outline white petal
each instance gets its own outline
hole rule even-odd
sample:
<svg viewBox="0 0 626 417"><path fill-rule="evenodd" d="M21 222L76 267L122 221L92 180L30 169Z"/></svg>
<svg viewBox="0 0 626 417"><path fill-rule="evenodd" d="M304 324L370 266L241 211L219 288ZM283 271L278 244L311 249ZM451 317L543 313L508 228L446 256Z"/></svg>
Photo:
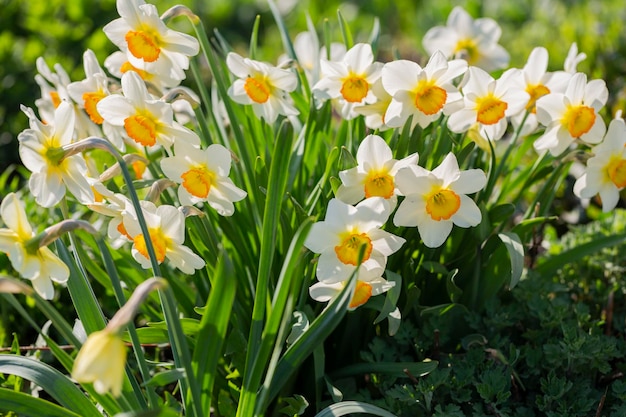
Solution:
<svg viewBox="0 0 626 417"><path fill-rule="evenodd" d="M427 220L418 224L418 230L425 246L432 248L440 247L448 237L453 226L453 222L444 220L440 221L436 221L428 218Z"/></svg>
<svg viewBox="0 0 626 417"><path fill-rule="evenodd" d="M465 195L459 195L461 201L460 206L458 211L451 217L452 222L456 225L463 228L472 227L477 225L481 223L482 218L480 210L472 199Z"/></svg>

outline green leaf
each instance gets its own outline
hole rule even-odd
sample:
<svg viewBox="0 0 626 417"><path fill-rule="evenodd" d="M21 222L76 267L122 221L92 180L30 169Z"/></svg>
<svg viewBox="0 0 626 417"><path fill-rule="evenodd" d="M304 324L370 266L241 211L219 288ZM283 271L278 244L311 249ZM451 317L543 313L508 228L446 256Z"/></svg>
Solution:
<svg viewBox="0 0 626 417"><path fill-rule="evenodd" d="M159 386L157 387L168 385L173 383L185 377L185 370L181 368L177 368L157 373L149 380L144 384L150 386Z"/></svg>
<svg viewBox="0 0 626 417"><path fill-rule="evenodd" d="M169 408L163 408L161 409L152 410L144 411L135 411L120 413L115 415L114 417L180 417L180 412L176 410Z"/></svg>
<svg viewBox="0 0 626 417"><path fill-rule="evenodd" d="M363 414L367 414L382 417L398 417L393 414L379 407L367 403L356 401L346 401L340 403L332 404L321 411L314 417L336 417L345 416L354 413Z"/></svg>
<svg viewBox="0 0 626 417"><path fill-rule="evenodd" d="M331 373L332 379L337 379L351 376L369 374L373 373L380 374L390 375L398 377L407 377L407 372L416 377L424 376L436 369L438 365L438 361L428 361L419 362L384 362L360 363L347 366Z"/></svg>
<svg viewBox="0 0 626 417"><path fill-rule="evenodd" d="M33 397L27 394L0 387L0 411L11 412L24 417L39 417L43 416L50 417L79 417L85 414L78 414L52 403L39 398Z"/></svg>
<svg viewBox="0 0 626 417"><path fill-rule="evenodd" d="M343 38L345 44L347 49L351 49L354 44L352 35L349 27L347 22L340 11L341 10L337 10L337 15Z"/></svg>
<svg viewBox="0 0 626 417"><path fill-rule="evenodd" d="M12 355L0 355L0 373L15 375L28 380L39 386L64 407L69 410L74 410L84 417L91 416L96 416L100 417L101 415L94 405L76 385L68 378L57 370L46 364L30 358Z"/></svg>
<svg viewBox="0 0 626 417"><path fill-rule="evenodd" d="M517 284L522 275L524 268L524 249L519 236L511 232L504 232L497 235L505 245L510 257L511 265L511 278L509 284L510 289L514 288Z"/></svg>

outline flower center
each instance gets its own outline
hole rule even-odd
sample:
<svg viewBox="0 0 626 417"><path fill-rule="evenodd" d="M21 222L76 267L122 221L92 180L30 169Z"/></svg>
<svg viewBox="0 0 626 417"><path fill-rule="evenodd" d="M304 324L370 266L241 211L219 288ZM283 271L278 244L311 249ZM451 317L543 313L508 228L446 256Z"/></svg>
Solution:
<svg viewBox="0 0 626 417"><path fill-rule="evenodd" d="M82 97L84 104L85 111L86 111L92 121L97 124L102 124L104 120L97 110L97 103L106 96L101 90L96 92L90 92L84 93Z"/></svg>
<svg viewBox="0 0 626 417"><path fill-rule="evenodd" d="M365 282L361 281L357 281L353 296L350 302L349 306L350 310L356 308L364 304L369 300L372 295L372 286Z"/></svg>
<svg viewBox="0 0 626 417"><path fill-rule="evenodd" d="M564 116L561 121L562 125L566 127L572 137L577 138L588 132L592 127L595 122L596 117L594 109L590 107L582 105L576 106L568 106Z"/></svg>
<svg viewBox="0 0 626 417"><path fill-rule="evenodd" d="M607 167L607 172L610 179L615 185L619 189L626 187L626 160L618 157L612 158Z"/></svg>
<svg viewBox="0 0 626 417"><path fill-rule="evenodd" d="M442 88L425 81L420 81L416 90L415 93L416 94L414 103L417 109L427 115L433 115L439 112L443 107L447 98L447 92Z"/></svg>
<svg viewBox="0 0 626 417"><path fill-rule="evenodd" d="M199 166L191 169L181 175L183 187L192 195L199 198L206 198L209 193L215 174L204 166Z"/></svg>
<svg viewBox="0 0 626 417"><path fill-rule="evenodd" d="M129 137L139 144L146 146L153 146L156 142L156 123L150 118L140 114L139 114L128 117L124 121L124 127Z"/></svg>
<svg viewBox="0 0 626 417"><path fill-rule="evenodd" d="M133 239L128 232L125 227L123 222L120 222L116 228L119 233L124 236L130 240L134 240Z"/></svg>
<svg viewBox="0 0 626 417"><path fill-rule="evenodd" d="M427 195L426 210L433 220L438 221L443 220L447 220L459 210L460 206L460 197L454 192L448 189L437 188Z"/></svg>
<svg viewBox="0 0 626 417"><path fill-rule="evenodd" d="M485 125L490 125L495 124L501 120L505 116L505 112L508 106L507 103L502 101L491 94L478 99L476 108L477 112L477 121Z"/></svg>
<svg viewBox="0 0 626 417"><path fill-rule="evenodd" d="M476 42L472 39L466 38L458 41L455 47L454 52L455 57L464 59L471 65L478 61L480 54Z"/></svg>
<svg viewBox="0 0 626 417"><path fill-rule="evenodd" d="M352 103L359 103L365 98L368 93L369 89L369 85L363 76L358 75L351 73L347 77L343 79L343 83L340 92L346 101Z"/></svg>
<svg viewBox="0 0 626 417"><path fill-rule="evenodd" d="M59 106L62 100L61 99L57 91L51 91L49 94L52 102L55 109Z"/></svg>
<svg viewBox="0 0 626 417"><path fill-rule="evenodd" d="M338 258L342 263L356 266L358 262L359 251L361 246L365 245L365 251L362 262L364 262L369 259L373 248L371 240L366 233L356 234L358 233L349 233L343 240L339 246L335 246L335 251Z"/></svg>
<svg viewBox="0 0 626 417"><path fill-rule="evenodd" d="M139 180L143 179L143 175L146 169L147 165L142 161L137 160L131 163L131 166L135 175L135 178Z"/></svg>
<svg viewBox="0 0 626 417"><path fill-rule="evenodd" d="M125 61L121 66L119 71L123 74L127 72L128 71L133 71L137 73L144 81L150 80L151 78L151 74L143 70L139 69L132 65L129 61Z"/></svg>
<svg viewBox="0 0 626 417"><path fill-rule="evenodd" d="M527 85L526 92L531 96L526 107L526 110L532 113L536 113L536 101L541 97L550 93L549 88L541 84L535 85Z"/></svg>
<svg viewBox="0 0 626 417"><path fill-rule="evenodd" d="M149 233L151 238L155 253L158 263L163 262L165 258L167 247L167 238L163 234L159 228L150 228ZM135 249L142 255L149 260L149 256L148 252L145 238L143 234L138 234L133 240Z"/></svg>
<svg viewBox="0 0 626 417"><path fill-rule="evenodd" d="M256 103L263 103L267 102L270 96L270 87L267 82L264 78L248 77L245 82L244 89L249 97Z"/></svg>
<svg viewBox="0 0 626 417"><path fill-rule="evenodd" d="M143 59L146 62L153 62L157 60L160 54L161 50L159 46L159 38L153 33L148 31L140 30L138 31L128 31L125 36L129 51L137 58Z"/></svg>
<svg viewBox="0 0 626 417"><path fill-rule="evenodd" d="M375 197L382 197L388 199L394 194L394 180L392 176L388 174L386 170L381 171L373 171L369 173L365 181L364 189L366 198Z"/></svg>

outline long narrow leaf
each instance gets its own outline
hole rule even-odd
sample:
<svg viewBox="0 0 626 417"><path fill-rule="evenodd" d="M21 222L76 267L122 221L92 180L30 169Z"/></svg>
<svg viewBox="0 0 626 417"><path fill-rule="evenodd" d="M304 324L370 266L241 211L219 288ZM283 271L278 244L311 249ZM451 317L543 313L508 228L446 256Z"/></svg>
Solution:
<svg viewBox="0 0 626 417"><path fill-rule="evenodd" d="M78 414L45 400L31 396L27 394L11 390L4 388L0 388L0 411L12 412L24 417L39 417L43 416L50 417L79 417L85 414Z"/></svg>
<svg viewBox="0 0 626 417"><path fill-rule="evenodd" d="M315 417L337 417L349 415L355 413L366 414L383 417L396 417L395 415L379 407L367 403L356 401L347 401L339 403L333 404L318 413Z"/></svg>

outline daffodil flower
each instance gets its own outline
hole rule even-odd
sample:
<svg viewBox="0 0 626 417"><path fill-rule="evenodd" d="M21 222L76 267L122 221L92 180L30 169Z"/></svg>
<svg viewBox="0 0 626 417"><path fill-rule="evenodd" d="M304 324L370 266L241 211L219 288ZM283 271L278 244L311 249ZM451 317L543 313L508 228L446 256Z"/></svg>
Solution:
<svg viewBox="0 0 626 417"><path fill-rule="evenodd" d="M29 188L37 203L44 207L51 207L57 204L65 196L66 188L76 197L79 202L86 204L94 201L94 196L87 178L87 167L85 161L81 155L74 155L67 157L63 147L72 143L75 115L71 105L64 101L55 110L53 124L44 124L38 120L31 109L24 107L22 109L30 119L30 129L26 129L18 135L19 145L19 152L22 162L32 173L29 182Z"/></svg>
<svg viewBox="0 0 626 417"><path fill-rule="evenodd" d="M574 183L574 194L581 198L592 198L598 193L601 199L603 212L609 212L615 208L620 198L620 191L626 187L626 124L619 114L610 124L603 142L596 146L590 151L594 154L587 162L586 172Z"/></svg>
<svg viewBox="0 0 626 417"><path fill-rule="evenodd" d="M481 18L474 20L461 6L456 6L448 17L446 26L439 26L429 29L422 40L425 49L431 55L440 49L447 58L458 58L465 59L470 65L479 67L489 72L508 67L509 57L508 53L498 42L501 35L501 29L495 20L488 18Z"/></svg>
<svg viewBox="0 0 626 417"><path fill-rule="evenodd" d="M436 50L424 68L414 62L406 60L398 60L384 64L382 71L382 81L385 88L393 98L385 116L386 123L393 127L400 127L404 125L409 117L413 115L413 123L425 127L438 118L442 112L447 115L462 106L462 96L452 81L467 71L467 62L463 60L453 60L448 62L442 52Z"/></svg>
<svg viewBox="0 0 626 417"><path fill-rule="evenodd" d="M353 295L348 306L348 310L351 311L363 305L372 297L382 294L395 286L395 282L390 282L381 277L377 277L367 281L357 280ZM319 302L327 302L338 296L345 286L348 281L335 283L316 282L309 289L309 293L312 298Z"/></svg>
<svg viewBox="0 0 626 417"><path fill-rule="evenodd" d="M180 210L173 206L167 205L162 205L158 207L150 201L141 201L141 205L149 232L151 241L155 251L156 261L160 264L167 258L172 265L187 274L192 274L197 269L204 268L205 261L183 244L185 239L185 216ZM123 223L124 229L133 242L132 255L143 268L150 268L151 264L147 246L146 239L138 222L136 213L132 205L128 205L123 215Z"/></svg>
<svg viewBox="0 0 626 417"><path fill-rule="evenodd" d="M387 130L391 128L386 122L386 115L389 107L392 101L392 96L385 90L380 77L372 86L372 90L377 100L373 103L353 107L354 112L364 116L365 120L365 124L369 129L383 131Z"/></svg>
<svg viewBox="0 0 626 417"><path fill-rule="evenodd" d="M386 266L387 258L401 247L406 240L380 229L387 220L392 209L382 197L374 197L365 200L354 206L349 205L335 198L330 200L327 210L325 220L317 222L313 225L305 242L305 246L314 252L320 254L317 266L317 277L319 281L330 284L346 281L356 269L358 264L360 251L363 250L363 259L358 271L357 279L361 281L369 281L382 275Z"/></svg>
<svg viewBox="0 0 626 417"><path fill-rule="evenodd" d="M117 0L116 4L118 13L121 17L105 25L103 30L107 37L119 48L125 52L131 65L137 68L146 69L151 73L164 74L173 71L180 73L189 67L189 56L195 56L199 51L199 43L194 37L168 28L159 16L156 6L146 3L142 0Z"/></svg>
<svg viewBox="0 0 626 417"><path fill-rule="evenodd" d="M521 112L511 117L512 124L517 131L523 123L520 132L520 136L525 136L533 132L537 129L538 125L536 114L536 103L539 98L551 93L564 93L570 78L570 75L564 72L547 72L548 62L548 51L542 47L536 47L531 52L526 63L521 71L513 69L507 71L514 71L514 75L508 79L511 84L516 85L518 89L523 89L529 94L529 98L525 108L527 112Z"/></svg>
<svg viewBox="0 0 626 417"><path fill-rule="evenodd" d="M565 60L564 63L564 71L573 75L577 72L577 65L588 57L585 53L579 53L578 50L577 43L573 42L571 45Z"/></svg>
<svg viewBox="0 0 626 417"><path fill-rule="evenodd" d="M161 164L164 174L174 182L181 184L178 190L179 201L184 205L194 205L200 202L205 201L222 216L230 216L235 212L233 203L242 200L248 193L236 187L229 176L231 165L231 152L223 146L218 144L213 144L203 150L197 148L184 142L176 142L174 146L175 156L162 159Z"/></svg>
<svg viewBox="0 0 626 417"><path fill-rule="evenodd" d="M596 144L601 141L606 131L606 124L598 112L605 105L608 98L608 91L604 80L597 79L587 82L587 76L583 73L574 74L568 84L565 93L554 93L542 97L536 102L538 122L547 127L544 134L535 141L534 146L537 151L549 150L552 155L557 156L564 151L577 139L590 144Z"/></svg>
<svg viewBox="0 0 626 417"><path fill-rule="evenodd" d="M89 335L75 359L72 371L72 376L77 382L84 383L93 383L94 388L98 393L103 394L110 393L116 397L120 396L122 390L127 354L127 348L119 333L106 329L94 332Z"/></svg>
<svg viewBox="0 0 626 417"><path fill-rule="evenodd" d="M69 270L66 264L62 261L46 246L40 247L34 239L35 233L31 227L22 203L14 193L9 193L2 201L0 208L0 216L8 228L0 228L0 251L6 252L15 270L23 277L30 280L36 292L45 299L52 299L54 295L54 288L52 282L65 283L69 277Z"/></svg>
<svg viewBox="0 0 626 417"><path fill-rule="evenodd" d="M374 62L374 57L371 45L360 43L349 49L340 61L329 61L325 59L321 59L321 79L313 86L312 91L315 97L321 100L336 100L340 109L341 116L345 119L353 119L359 115L353 110L357 106L374 103L377 99L372 89L375 82L380 78L382 63Z"/></svg>
<svg viewBox="0 0 626 417"><path fill-rule="evenodd" d="M431 172L419 166L414 165L401 169L396 176L397 185L400 191L406 196L399 206L393 220L395 226L417 227L424 245L433 248L441 246L451 232L453 225L466 228L478 225L482 219L480 210L472 199L466 195L480 191L486 184L486 177L483 171L479 169L460 171L455 155L450 152L444 159L442 163Z"/></svg>
<svg viewBox="0 0 626 417"><path fill-rule="evenodd" d="M156 71L151 65L138 63L132 64L128 59L128 55L120 51L115 51L104 60L104 66L111 74L120 80L125 72L132 71L136 72L147 84L153 87L158 91L161 92L168 88L172 88L178 86L186 77L184 70L172 67L169 71L158 73L150 71Z"/></svg>
<svg viewBox="0 0 626 417"><path fill-rule="evenodd" d="M229 87L228 94L238 104L251 105L256 116L264 119L268 124L276 121L278 115L293 116L300 114L292 104L288 93L294 91L297 86L297 75L291 71L275 67L263 62L252 60L232 52L227 55L226 62L229 69L238 79Z"/></svg>
<svg viewBox="0 0 626 417"><path fill-rule="evenodd" d="M368 135L360 144L356 154L357 166L339 173L342 184L337 191L337 198L348 204L355 204L365 198L376 197L382 197L390 203L391 207L395 207L398 191L395 182L395 176L400 169L412 164L416 165L418 161L418 154L414 153L399 161L393 158L391 149L381 137L376 135Z"/></svg>
<svg viewBox="0 0 626 417"><path fill-rule="evenodd" d="M462 88L464 104L463 108L451 114L448 120L448 128L455 133L461 133L473 128L477 128L482 138L494 141L499 140L505 133L507 126L507 117L514 115L524 110L529 98L528 93L508 82L508 78L495 79L478 67L469 67L467 74L468 78Z"/></svg>
<svg viewBox="0 0 626 417"><path fill-rule="evenodd" d="M199 144L200 140L197 134L174 121L172 105L150 95L144 82L136 72L130 71L122 75L121 84L124 95L116 94L105 97L97 103L97 110L106 121L115 126L123 127L127 136L138 144L148 147L159 145L169 148L177 140L183 140L193 144Z"/></svg>

